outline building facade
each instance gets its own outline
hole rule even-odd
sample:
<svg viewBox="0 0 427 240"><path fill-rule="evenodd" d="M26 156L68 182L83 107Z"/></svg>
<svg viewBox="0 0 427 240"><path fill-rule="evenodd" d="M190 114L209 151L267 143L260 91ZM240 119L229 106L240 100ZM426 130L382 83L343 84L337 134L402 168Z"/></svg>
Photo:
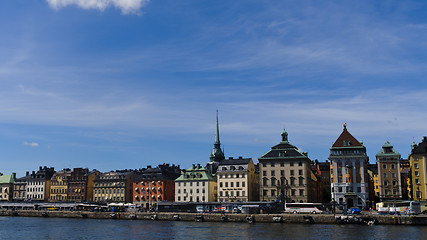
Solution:
<svg viewBox="0 0 427 240"><path fill-rule="evenodd" d="M19 178L15 180L14 184L13 201L23 201L27 200L27 193L26 191L27 187L27 183L30 178L29 172L26 172L26 176Z"/></svg>
<svg viewBox="0 0 427 240"><path fill-rule="evenodd" d="M27 200L36 201L48 201L50 192L51 180L52 177L55 172L54 168L52 167L49 168L45 166L43 167L40 166L38 171L37 172L33 171L29 176L31 176L27 179L27 183L26 190Z"/></svg>
<svg viewBox="0 0 427 240"><path fill-rule="evenodd" d="M127 203L132 202L132 188L134 180L135 175L135 171L129 170L118 170L101 174L95 177L93 194L94 196L94 201L99 202L118 202Z"/></svg>
<svg viewBox="0 0 427 240"><path fill-rule="evenodd" d="M13 173L10 175L3 175L1 172L0 175L0 201L11 201L13 198L13 194L14 184L16 177L16 175L17 174Z"/></svg>
<svg viewBox="0 0 427 240"><path fill-rule="evenodd" d="M175 201L175 180L180 176L181 172L180 166L171 165L167 164L162 164L157 167L153 168L149 166L136 176L133 185L133 203L138 204L144 208L148 209L152 208L154 204L160 201Z"/></svg>
<svg viewBox="0 0 427 240"><path fill-rule="evenodd" d="M419 201L426 200L427 192L427 138L425 135L422 142L417 145L415 142L412 145L412 150L409 159L411 166L411 179L412 191L413 199Z"/></svg>
<svg viewBox="0 0 427 240"><path fill-rule="evenodd" d="M90 172L88 168L74 168L69 177L68 182L68 192L67 197L68 201L73 202L82 202L86 201L90 202L94 201L93 195L93 191L94 181L95 177L102 173L94 169Z"/></svg>
<svg viewBox="0 0 427 240"><path fill-rule="evenodd" d="M402 190L401 171L400 163L401 157L400 153L395 150L391 144L387 141L382 147L381 151L376 154L377 165L378 169L379 192L379 196L382 201L386 200L395 199L402 199Z"/></svg>
<svg viewBox="0 0 427 240"><path fill-rule="evenodd" d="M52 202L60 202L67 201L68 185L68 181L71 175L71 170L69 169L63 169L63 170L55 172L52 177L51 179L51 183L49 201Z"/></svg>
<svg viewBox="0 0 427 240"><path fill-rule="evenodd" d="M341 134L330 149L330 154L329 159L331 163L331 194L332 200L347 208L354 207L365 207L368 199L369 199L369 186L367 170L367 166L369 159L366 153L366 149L361 142L360 142L349 133L344 123L344 128Z"/></svg>
<svg viewBox="0 0 427 240"><path fill-rule="evenodd" d="M217 172L218 188L218 202L232 202L237 201L242 202L255 201L259 201L259 175L256 170L256 167L251 158L244 158L240 157L236 159L231 157L227 159L220 162Z"/></svg>
<svg viewBox="0 0 427 240"><path fill-rule="evenodd" d="M331 199L330 176L330 161L320 162L316 159L313 163L312 169L315 174L316 174L317 182L316 189L317 187L317 197L315 201L317 202L326 203L330 203Z"/></svg>
<svg viewBox="0 0 427 240"><path fill-rule="evenodd" d="M216 175L211 173L208 169L198 164L197 165L193 164L191 167L183 171L183 172L175 181L175 202L213 202L217 201L217 180Z"/></svg>
<svg viewBox="0 0 427 240"><path fill-rule="evenodd" d="M289 143L288 138L288 134L284 129L282 133L282 140L279 144L272 147L271 150L258 159L259 161L259 169L260 201L272 201L279 200L283 202L314 202L316 199L316 179L311 169L311 160L308 158L307 153L300 152L297 147Z"/></svg>

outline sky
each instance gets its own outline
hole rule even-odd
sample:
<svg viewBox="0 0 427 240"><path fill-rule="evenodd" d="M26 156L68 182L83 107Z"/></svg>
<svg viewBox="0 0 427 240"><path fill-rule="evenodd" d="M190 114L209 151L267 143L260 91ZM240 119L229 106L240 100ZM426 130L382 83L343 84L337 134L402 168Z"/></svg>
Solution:
<svg viewBox="0 0 427 240"><path fill-rule="evenodd" d="M289 141L314 160L324 161L328 159L329 149L342 131L344 122L351 134L365 144L371 163L375 162L375 155L388 140L405 159L409 155L412 141L419 143L427 133L427 81L427 1L371 0L349 1L261 0L206 1L202 0L14 0L0 2L0 149L1 173L17 172L18 177L41 166L51 166L57 169L83 167L105 171L120 169L133 169L167 163L189 168L192 163L208 163L215 136L216 110L219 111L220 138L226 157L249 157L256 160L280 142L283 128L289 133Z"/></svg>

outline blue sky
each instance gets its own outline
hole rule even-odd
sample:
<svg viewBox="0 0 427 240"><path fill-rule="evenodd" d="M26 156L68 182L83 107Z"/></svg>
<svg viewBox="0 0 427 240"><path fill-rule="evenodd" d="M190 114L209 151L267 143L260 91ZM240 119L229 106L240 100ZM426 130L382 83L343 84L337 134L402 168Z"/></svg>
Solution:
<svg viewBox="0 0 427 240"><path fill-rule="evenodd" d="M121 0L15 0L0 2L0 156L3 173L17 172L19 176L40 166L97 168L102 171L129 168L138 168L166 162L188 167L193 163L207 163L213 145L215 130L215 111L219 109L220 135L226 156L258 158L279 142L282 129L287 128L290 142L309 154L312 159L327 160L330 147L342 131L342 124L346 122L351 133L366 146L372 163L385 141L390 141L405 159L408 155L413 138L418 143L427 132L427 88L425 78L427 71L427 3L422 1L275 1L235 0L231 1Z"/></svg>

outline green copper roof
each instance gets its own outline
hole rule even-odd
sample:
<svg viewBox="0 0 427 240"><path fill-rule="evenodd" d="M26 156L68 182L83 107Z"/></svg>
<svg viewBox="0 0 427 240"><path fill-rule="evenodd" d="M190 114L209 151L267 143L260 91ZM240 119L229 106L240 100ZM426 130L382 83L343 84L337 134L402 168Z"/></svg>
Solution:
<svg viewBox="0 0 427 240"><path fill-rule="evenodd" d="M0 184L3 183L14 183L15 179L15 175L11 174L13 175L1 175L0 178Z"/></svg>
<svg viewBox="0 0 427 240"><path fill-rule="evenodd" d="M394 149L392 145L391 145L389 141L385 141L387 142L382 146L382 148L376 155L376 157L386 156L399 155L400 157L400 153L395 150Z"/></svg>
<svg viewBox="0 0 427 240"><path fill-rule="evenodd" d="M183 174L174 181L216 181L216 177L209 172L205 167L198 165L193 164L193 166L187 169Z"/></svg>

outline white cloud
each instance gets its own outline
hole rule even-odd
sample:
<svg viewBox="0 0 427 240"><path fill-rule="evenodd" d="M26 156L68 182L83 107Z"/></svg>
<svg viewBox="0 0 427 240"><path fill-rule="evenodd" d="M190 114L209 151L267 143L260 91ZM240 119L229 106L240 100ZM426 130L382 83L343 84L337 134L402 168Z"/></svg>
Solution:
<svg viewBox="0 0 427 240"><path fill-rule="evenodd" d="M112 6L121 9L123 14L136 14L140 13L140 9L144 6L149 3L150 0L46 0L51 7L55 9L58 9L72 5L75 5L84 9L96 9L100 11L104 11L107 8Z"/></svg>
<svg viewBox="0 0 427 240"><path fill-rule="evenodd" d="M28 142L24 141L23 144L24 145L26 146L37 147L39 146L39 143L35 142Z"/></svg>

